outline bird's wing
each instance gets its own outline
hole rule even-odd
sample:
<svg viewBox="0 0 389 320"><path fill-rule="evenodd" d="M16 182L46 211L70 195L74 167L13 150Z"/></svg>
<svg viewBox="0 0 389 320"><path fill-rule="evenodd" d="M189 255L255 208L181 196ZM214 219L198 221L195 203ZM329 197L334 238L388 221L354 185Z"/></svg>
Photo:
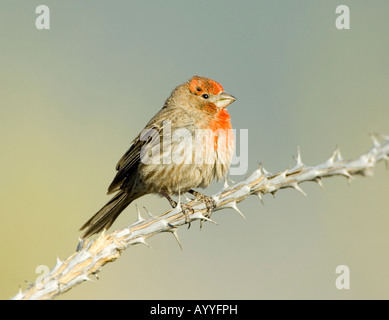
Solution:
<svg viewBox="0 0 389 320"><path fill-rule="evenodd" d="M142 148L147 147L152 147L155 145L160 143L159 139L161 128L157 126L149 126L144 129L134 140L130 148L122 157L119 161L116 166L117 173L111 184L108 189L108 195L121 189L124 182L134 180L130 178L136 175L136 173L141 156ZM124 186L127 187L132 187L130 186Z"/></svg>
<svg viewBox="0 0 389 320"><path fill-rule="evenodd" d="M118 171L113 181L108 189L108 195L123 188L131 188L134 183L136 183L136 175L139 164L141 160L141 152L147 152L149 151L158 145L159 149L164 130L169 126L170 132L182 127L189 127L193 126L193 120L190 114L183 108L166 108L164 107L149 121L145 128L134 140L130 148L122 157L117 164L116 169ZM159 158L160 154L158 151L153 154ZM149 161L154 161L150 157ZM144 156L148 154L143 153Z"/></svg>

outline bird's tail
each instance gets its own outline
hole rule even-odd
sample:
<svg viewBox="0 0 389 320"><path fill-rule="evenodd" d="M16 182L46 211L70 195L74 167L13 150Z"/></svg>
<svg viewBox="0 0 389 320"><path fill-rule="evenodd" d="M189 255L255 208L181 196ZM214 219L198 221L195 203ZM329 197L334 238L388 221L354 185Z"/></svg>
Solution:
<svg viewBox="0 0 389 320"><path fill-rule="evenodd" d="M84 235L83 233L82 238L86 238L96 233L98 233L104 229L108 229L116 219L119 215L131 202L137 198L132 196L125 192L120 191L101 209L84 224L79 230L85 230Z"/></svg>

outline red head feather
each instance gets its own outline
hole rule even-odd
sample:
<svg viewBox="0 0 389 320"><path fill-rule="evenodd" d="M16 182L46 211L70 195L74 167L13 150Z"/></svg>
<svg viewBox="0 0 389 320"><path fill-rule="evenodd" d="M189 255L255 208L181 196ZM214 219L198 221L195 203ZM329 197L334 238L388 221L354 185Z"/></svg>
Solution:
<svg viewBox="0 0 389 320"><path fill-rule="evenodd" d="M205 93L209 93L215 95L216 95L224 91L222 86L217 82L211 79L203 77L197 76L193 76L189 81L189 90L194 94L199 95Z"/></svg>

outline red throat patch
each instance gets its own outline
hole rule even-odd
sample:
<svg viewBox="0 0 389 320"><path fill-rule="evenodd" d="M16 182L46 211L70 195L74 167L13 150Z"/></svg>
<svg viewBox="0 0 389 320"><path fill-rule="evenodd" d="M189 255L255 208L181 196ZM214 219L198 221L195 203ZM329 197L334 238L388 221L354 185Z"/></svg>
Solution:
<svg viewBox="0 0 389 320"><path fill-rule="evenodd" d="M225 130L232 129L231 123L230 120L230 116L226 109L221 109L214 115L214 119L210 121L209 125L210 127L213 131L217 131L219 129Z"/></svg>
<svg viewBox="0 0 389 320"><path fill-rule="evenodd" d="M226 139L226 146L223 147L227 147L230 143L228 140L232 138L229 132L232 128L230 117L229 113L225 109L221 109L215 114L214 119L210 121L209 125L210 129L214 132L216 132L219 130L223 132L219 133L225 135ZM217 132L214 138L214 149L217 150L219 146L218 145L218 135Z"/></svg>

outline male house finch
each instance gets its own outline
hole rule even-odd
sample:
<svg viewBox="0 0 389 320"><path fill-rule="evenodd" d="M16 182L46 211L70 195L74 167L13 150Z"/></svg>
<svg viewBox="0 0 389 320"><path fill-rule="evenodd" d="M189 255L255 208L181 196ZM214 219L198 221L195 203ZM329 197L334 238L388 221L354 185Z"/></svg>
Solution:
<svg viewBox="0 0 389 320"><path fill-rule="evenodd" d="M108 194L118 192L111 200L82 226L80 230L84 230L83 239L110 227L121 212L134 200L146 194L155 193L165 196L174 208L175 203L169 196L190 192L195 195L200 194L192 189L199 187L204 188L208 187L213 179L220 179L226 176L232 159L234 144L231 128L230 116L225 108L237 99L225 92L220 84L208 78L195 76L174 89L162 108L148 123L143 131L134 139L130 148L119 161L116 167L117 173L108 190ZM182 142L172 138L176 132L183 132L190 133L190 137ZM171 158L166 158L167 152L177 156L186 153L178 163ZM206 139L198 138L198 132L205 132ZM171 130L171 136L166 137L166 129ZM170 148L165 148L168 142Z"/></svg>

